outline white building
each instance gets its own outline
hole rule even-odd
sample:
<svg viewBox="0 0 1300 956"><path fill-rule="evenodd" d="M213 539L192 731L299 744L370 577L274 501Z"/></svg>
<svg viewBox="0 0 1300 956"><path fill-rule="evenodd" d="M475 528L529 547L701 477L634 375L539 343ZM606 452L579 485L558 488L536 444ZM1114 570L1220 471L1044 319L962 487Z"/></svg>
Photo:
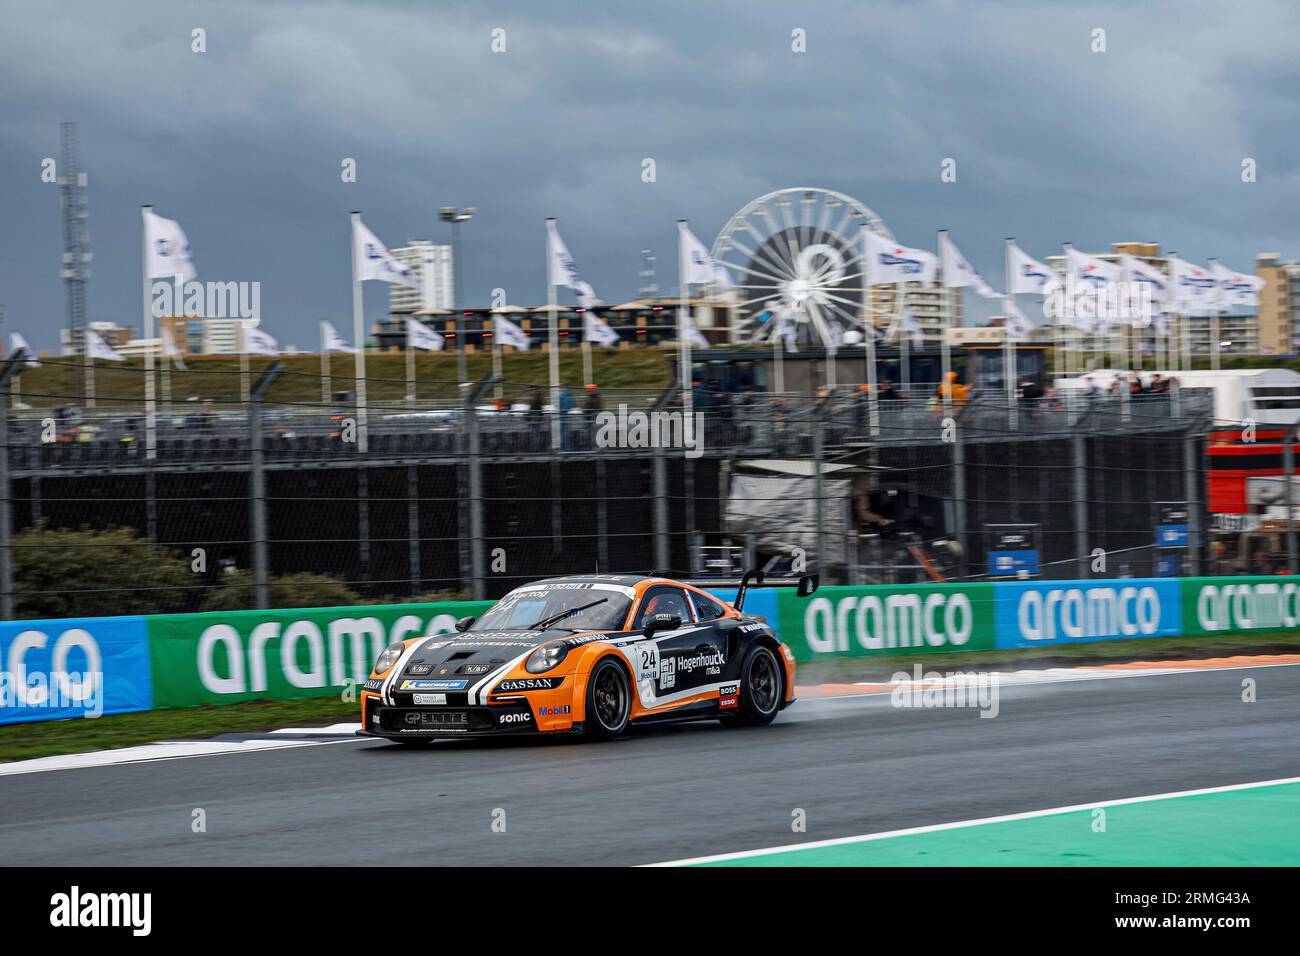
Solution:
<svg viewBox="0 0 1300 956"><path fill-rule="evenodd" d="M453 249L450 245L440 245L424 240L410 240L406 246L390 250L400 263L411 267L422 287L418 290L395 284L390 285L390 312L394 314L407 314L426 309L452 309L454 301Z"/></svg>
<svg viewBox="0 0 1300 956"><path fill-rule="evenodd" d="M221 319L205 319L202 323L201 345L200 350L202 354L238 354L241 350L241 334L240 325L244 320L237 318L225 318Z"/></svg>

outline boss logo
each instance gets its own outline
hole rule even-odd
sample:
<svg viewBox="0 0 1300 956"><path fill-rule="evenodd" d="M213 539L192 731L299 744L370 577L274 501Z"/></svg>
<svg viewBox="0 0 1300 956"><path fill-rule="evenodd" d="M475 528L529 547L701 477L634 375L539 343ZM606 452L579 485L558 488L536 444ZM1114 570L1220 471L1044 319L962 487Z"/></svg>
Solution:
<svg viewBox="0 0 1300 956"><path fill-rule="evenodd" d="M737 684L732 684L728 685L723 685L719 691L720 695L724 697L733 696L739 693L738 692L739 688Z"/></svg>

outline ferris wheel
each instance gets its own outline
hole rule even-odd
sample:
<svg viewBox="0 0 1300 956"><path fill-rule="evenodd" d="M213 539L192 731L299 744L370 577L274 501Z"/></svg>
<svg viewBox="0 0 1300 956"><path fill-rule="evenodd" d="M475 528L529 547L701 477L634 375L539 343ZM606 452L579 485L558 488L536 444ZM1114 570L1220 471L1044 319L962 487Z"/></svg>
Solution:
<svg viewBox="0 0 1300 956"><path fill-rule="evenodd" d="M731 218L714 242L711 255L727 269L733 281L733 333L742 341L771 342L782 333L782 315L792 321L796 343L816 346L842 343L848 330L860 329L867 290L860 263L861 229L865 227L890 240L894 238L886 224L873 210L849 196L826 189L801 187L778 190L751 201Z"/></svg>

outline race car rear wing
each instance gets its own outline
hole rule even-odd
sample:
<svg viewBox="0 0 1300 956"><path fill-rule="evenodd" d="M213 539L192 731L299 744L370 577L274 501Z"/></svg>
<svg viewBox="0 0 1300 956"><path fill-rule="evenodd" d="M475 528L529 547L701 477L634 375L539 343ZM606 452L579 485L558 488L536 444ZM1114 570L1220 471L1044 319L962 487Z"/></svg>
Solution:
<svg viewBox="0 0 1300 956"><path fill-rule="evenodd" d="M752 587L765 588L795 588L798 597L805 598L816 592L819 585L819 575L814 574L797 577L767 577L760 569L745 570L739 579L716 578L691 579L684 582L693 586L707 589L736 587L737 593L733 605L737 611L743 611L744 600L748 589Z"/></svg>

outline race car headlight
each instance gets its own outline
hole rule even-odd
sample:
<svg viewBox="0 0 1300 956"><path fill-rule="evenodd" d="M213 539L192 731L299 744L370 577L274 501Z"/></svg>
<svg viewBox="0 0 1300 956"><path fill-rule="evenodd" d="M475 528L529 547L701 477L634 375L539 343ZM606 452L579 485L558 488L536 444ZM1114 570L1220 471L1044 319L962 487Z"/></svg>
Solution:
<svg viewBox="0 0 1300 956"><path fill-rule="evenodd" d="M535 674L542 673L553 668L563 661L567 654L568 647L561 641L540 646L530 654L525 663L525 668L527 672Z"/></svg>
<svg viewBox="0 0 1300 956"><path fill-rule="evenodd" d="M390 669L398 661L405 649L404 643L400 642L394 642L387 647L379 656L375 664L375 673L383 673Z"/></svg>

